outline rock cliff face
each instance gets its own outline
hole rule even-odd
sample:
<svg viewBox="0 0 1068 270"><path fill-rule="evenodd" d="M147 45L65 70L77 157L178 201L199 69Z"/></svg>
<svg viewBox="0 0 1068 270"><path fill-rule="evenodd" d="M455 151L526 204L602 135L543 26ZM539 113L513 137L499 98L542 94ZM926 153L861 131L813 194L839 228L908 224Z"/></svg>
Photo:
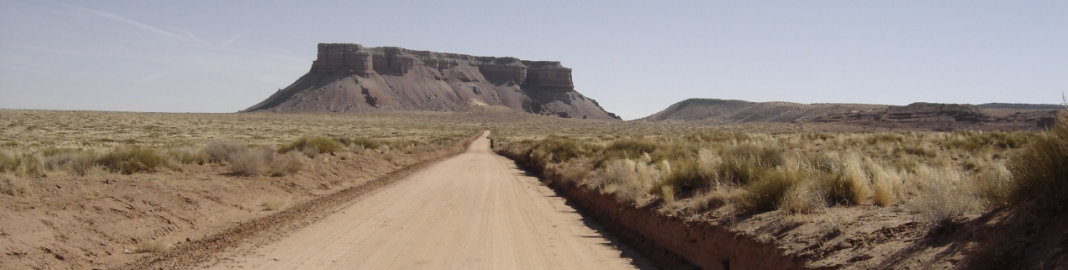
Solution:
<svg viewBox="0 0 1068 270"><path fill-rule="evenodd" d="M292 84L244 111L313 112L334 112L378 109L451 111L473 106L502 106L529 113L577 118L606 119L620 119L615 115L606 111L595 102L574 90L570 69L551 61L527 61L509 57L481 57L459 54L417 51L394 47L367 48L356 44L318 44L318 55L309 72Z"/></svg>

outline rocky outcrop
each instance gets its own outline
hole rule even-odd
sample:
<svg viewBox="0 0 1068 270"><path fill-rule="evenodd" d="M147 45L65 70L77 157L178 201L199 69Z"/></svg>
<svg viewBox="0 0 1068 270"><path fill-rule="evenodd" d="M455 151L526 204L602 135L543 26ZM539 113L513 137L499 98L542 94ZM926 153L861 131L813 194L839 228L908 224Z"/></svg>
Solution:
<svg viewBox="0 0 1068 270"><path fill-rule="evenodd" d="M527 61L511 57L479 57L461 54L418 51L395 47L368 48L357 44L324 43L318 45L318 55L309 72L288 87L279 91L264 101L251 107L247 111L316 112L352 111L374 109L454 111L471 106L502 106L530 113L576 118L619 119L615 114L607 112L594 101L575 91L571 70L554 61Z"/></svg>
<svg viewBox="0 0 1068 270"><path fill-rule="evenodd" d="M987 130L1030 130L1048 127L1056 113L1056 106L1019 104L1003 105L981 105L926 103L915 103L904 106L858 104L805 104L782 102L752 102L736 100L702 99L688 99L670 106L666 109L642 119L646 121L697 121L716 124L749 123L757 122L774 123L819 123L842 124L864 127L891 129L917 129L941 131L964 129Z"/></svg>

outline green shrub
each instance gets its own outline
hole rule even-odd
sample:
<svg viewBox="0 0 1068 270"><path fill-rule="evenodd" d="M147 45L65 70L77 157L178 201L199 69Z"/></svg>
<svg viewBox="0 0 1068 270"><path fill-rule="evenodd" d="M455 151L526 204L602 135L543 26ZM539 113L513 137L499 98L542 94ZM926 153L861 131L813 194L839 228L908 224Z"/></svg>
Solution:
<svg viewBox="0 0 1068 270"><path fill-rule="evenodd" d="M775 209L783 199L787 192L798 180L799 174L795 171L780 170L767 171L758 176L756 180L750 182L744 187L745 191L740 198L740 209L744 211L753 213L770 211Z"/></svg>
<svg viewBox="0 0 1068 270"><path fill-rule="evenodd" d="M150 171L154 171L161 167L169 165L167 158L151 149L139 147L130 147L126 148L120 148L116 149L111 152L97 158L94 163L110 171L125 174L129 174Z"/></svg>
<svg viewBox="0 0 1068 270"><path fill-rule="evenodd" d="M330 138L322 137L303 137L295 141L280 148L278 152L283 153L295 150L310 154L313 156L316 154L327 153L334 153L340 149L338 142Z"/></svg>
<svg viewBox="0 0 1068 270"><path fill-rule="evenodd" d="M1011 194L1010 198L1013 202L1023 204L1031 204L1048 209L1063 210L1068 206L1068 111L1063 111L1058 114L1057 122L1051 129L1037 136L1031 144L1016 156L1012 157L1008 165L1017 187Z"/></svg>

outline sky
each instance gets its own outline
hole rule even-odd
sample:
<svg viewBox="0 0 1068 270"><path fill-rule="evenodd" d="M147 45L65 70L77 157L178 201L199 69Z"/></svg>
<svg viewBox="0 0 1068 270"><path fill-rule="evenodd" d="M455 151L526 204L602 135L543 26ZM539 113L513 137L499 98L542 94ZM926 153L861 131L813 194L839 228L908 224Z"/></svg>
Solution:
<svg viewBox="0 0 1068 270"><path fill-rule="evenodd" d="M0 0L0 108L175 112L234 112L247 108L296 80L310 69L318 43L353 43L485 56L510 56L528 60L558 61L572 69L575 89L628 120L643 117L689 97L809 103L859 103L904 105L912 102L979 103L997 102L1059 104L1068 88L1068 1L632 1L143 1L78 1Z"/></svg>

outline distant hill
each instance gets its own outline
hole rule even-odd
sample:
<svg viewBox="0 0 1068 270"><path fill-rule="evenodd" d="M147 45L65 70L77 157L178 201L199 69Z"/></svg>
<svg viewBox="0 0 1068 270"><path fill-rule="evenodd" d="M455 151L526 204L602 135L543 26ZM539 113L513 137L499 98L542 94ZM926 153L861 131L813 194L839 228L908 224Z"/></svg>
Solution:
<svg viewBox="0 0 1068 270"><path fill-rule="evenodd" d="M620 117L606 111L594 100L584 96L574 89L570 69L552 61L527 61L509 57L479 57L460 54L417 51L394 47L366 48L357 44L318 44L318 55L309 72L287 87L278 91L263 101L250 107L244 111L307 112L338 112L368 110L404 110L459 111L474 106L500 106L523 112L569 118L616 119Z"/></svg>
<svg viewBox="0 0 1068 270"><path fill-rule="evenodd" d="M705 99L688 99L672 105L662 111L641 119L639 121L685 121L712 124L753 123L761 122L770 123L832 123L883 128L945 130L968 129L991 130L1015 130L1036 129L1048 126L1052 123L1057 110L1064 107L1052 105L1012 104L994 103L979 105L957 104L915 103L904 106L859 104L804 104L784 102L752 102L737 100Z"/></svg>

